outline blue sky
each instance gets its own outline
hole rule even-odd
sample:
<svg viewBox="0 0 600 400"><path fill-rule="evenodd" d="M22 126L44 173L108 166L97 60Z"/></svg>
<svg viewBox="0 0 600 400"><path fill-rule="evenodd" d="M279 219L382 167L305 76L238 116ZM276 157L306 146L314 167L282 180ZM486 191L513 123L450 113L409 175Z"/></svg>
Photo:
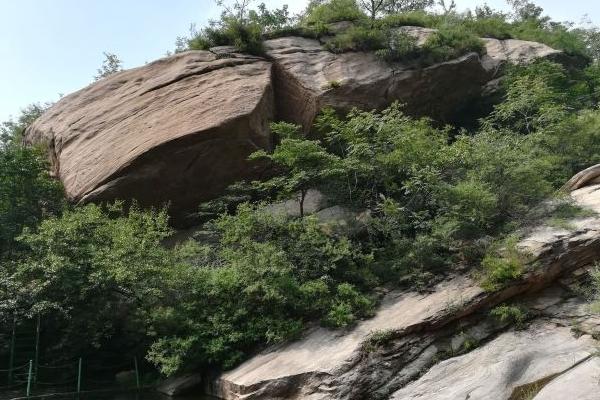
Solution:
<svg viewBox="0 0 600 400"><path fill-rule="evenodd" d="M103 51L115 52L123 61L126 68L134 67L163 56L167 50L173 50L175 38L187 32L190 23L194 22L201 26L209 19L217 17L220 11L212 0L0 0L0 122L8 119L10 115L18 115L19 109L33 102L56 101L60 93L67 94L89 84L103 60ZM538 2L554 19L579 21L585 13L596 23L600 23L600 2L585 0L539 0ZM305 5L307 0L264 0L271 7L289 4L291 9L299 12ZM481 0L456 0L461 9L481 4ZM497 8L505 7L505 0L488 0L488 4Z"/></svg>

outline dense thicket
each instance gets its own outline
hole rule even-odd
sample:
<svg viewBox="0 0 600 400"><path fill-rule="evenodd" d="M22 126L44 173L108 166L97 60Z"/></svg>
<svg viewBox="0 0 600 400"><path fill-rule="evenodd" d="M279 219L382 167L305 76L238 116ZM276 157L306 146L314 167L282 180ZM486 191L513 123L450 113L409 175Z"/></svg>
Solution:
<svg viewBox="0 0 600 400"><path fill-rule="evenodd" d="M431 2L389 1L370 17L352 0L313 1L304 15L291 25L286 9L247 11L244 4L226 11L221 21L180 43L183 48L203 48L218 44L233 44L242 51L259 52L262 37L280 32L325 32L328 22L355 20L355 28L332 42L331 50L376 49L389 61L409 56L437 60L480 48L478 36L515 37L540 40L588 59L588 66L564 66L547 61L507 69L503 85L503 100L473 129L440 127L428 119L408 117L399 103L379 111L355 110L344 116L325 108L317 119L310 140L300 134L300 128L282 121L271 125L278 144L272 152L259 151L250 157L272 163L279 174L268 180L237 185L230 196L201 206L207 222L193 240L171 248L164 245L171 233L166 212L113 205L66 206L62 201L60 186L51 177L42 151L21 145L21 132L43 109L31 107L18 121L3 124L0 149L0 315L5 327L14 316L42 315L54 338L45 351L54 360L98 353L144 354L166 376L192 368L230 368L261 346L292 339L311 323L344 328L373 313L381 287L421 287L456 269L476 272L488 290L495 290L523 273L523 256L514 248L520 227L547 217L549 222L581 213L561 196L560 186L577 171L600 162L600 69L595 61L594 30L586 32L550 21L531 3L519 1L512 17L485 7L462 15L450 10L443 15L418 11ZM302 204L310 189L319 189L331 202L368 216L362 230L350 231L324 229L317 218L306 214ZM392 28L403 25L435 26L441 30L419 54L407 36L389 37ZM274 213L268 202L297 196L301 205L298 218ZM556 208L539 206L551 197Z"/></svg>

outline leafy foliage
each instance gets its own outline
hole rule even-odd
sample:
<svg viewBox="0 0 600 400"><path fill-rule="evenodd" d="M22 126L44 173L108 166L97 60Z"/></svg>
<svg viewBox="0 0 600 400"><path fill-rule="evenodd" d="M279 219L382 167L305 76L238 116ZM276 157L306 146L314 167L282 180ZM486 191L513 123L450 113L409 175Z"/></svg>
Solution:
<svg viewBox="0 0 600 400"><path fill-rule="evenodd" d="M503 323L509 323L514 324L517 329L522 329L525 321L527 317L527 311L521 307L516 305L508 305L504 304L494 308L490 311L490 315L496 318Z"/></svg>
<svg viewBox="0 0 600 400"><path fill-rule="evenodd" d="M236 215L224 215L215 221L211 228L219 240L214 247L202 247L197 269L176 301L157 309L154 316L160 339L153 344L148 358L161 367L163 373L170 374L184 367L215 364L230 367L239 361L258 344L265 343L277 343L296 336L308 320L321 318L327 326L346 326L371 313L373 302L363 291L378 281L369 270L369 258L360 252L360 248L343 238L336 239L325 235L312 217L290 221L271 215L264 209L245 205L240 206Z"/></svg>
<svg viewBox="0 0 600 400"><path fill-rule="evenodd" d="M32 104L23 111L16 121L8 121L3 123L0 128L0 259L11 255L17 249L15 239L21 232L24 227L35 227L43 218L60 212L62 205L62 189L60 184L49 175L47 158L41 148L30 148L22 145L22 136L25 129L48 107L37 104Z"/></svg>
<svg viewBox="0 0 600 400"><path fill-rule="evenodd" d="M123 70L122 66L122 62L116 54L108 52L104 52L105 59L104 60L101 67L97 70L97 74L94 78L95 81L102 79L114 74Z"/></svg>
<svg viewBox="0 0 600 400"><path fill-rule="evenodd" d="M326 1L314 1L310 2L302 21L305 25L320 25L343 21L357 21L366 18L366 16L359 7L355 0L330 0Z"/></svg>
<svg viewBox="0 0 600 400"><path fill-rule="evenodd" d="M60 353L54 356L65 358L87 353L95 348L106 348L107 342L113 346L138 344L145 331L137 310L144 308L149 309L162 300L170 271L176 270L179 260L176 254L161 247L161 240L170 233L165 212L155 213L143 212L134 207L129 210L127 216L122 216L121 206L117 204L105 210L93 205L65 211L61 217L52 217L43 221L35 231L26 229L18 241L24 249L24 255L15 261L2 264L3 276L8 277L7 293L3 291L1 312L28 316L40 314L58 333L53 344Z"/></svg>
<svg viewBox="0 0 600 400"><path fill-rule="evenodd" d="M210 22L209 26L198 31L191 25L189 37L178 37L176 52L191 50L206 50L212 47L229 45L235 47L238 51L256 55L263 55L262 41L264 36L277 31L290 29L291 19L286 5L279 9L269 10L263 2L255 9L250 9L248 0L235 1L230 7L223 2L217 3L223 7L223 11L219 20Z"/></svg>

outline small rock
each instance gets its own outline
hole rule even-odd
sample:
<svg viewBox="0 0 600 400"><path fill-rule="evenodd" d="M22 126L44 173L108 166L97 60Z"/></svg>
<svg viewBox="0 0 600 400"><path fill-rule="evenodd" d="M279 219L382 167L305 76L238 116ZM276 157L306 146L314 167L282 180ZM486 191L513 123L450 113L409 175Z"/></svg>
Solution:
<svg viewBox="0 0 600 400"><path fill-rule="evenodd" d="M157 387L157 391L161 393L165 394L169 396L177 396L187 394L195 390L199 390L203 383L203 377L199 374L191 373L185 375L169 378L163 382Z"/></svg>

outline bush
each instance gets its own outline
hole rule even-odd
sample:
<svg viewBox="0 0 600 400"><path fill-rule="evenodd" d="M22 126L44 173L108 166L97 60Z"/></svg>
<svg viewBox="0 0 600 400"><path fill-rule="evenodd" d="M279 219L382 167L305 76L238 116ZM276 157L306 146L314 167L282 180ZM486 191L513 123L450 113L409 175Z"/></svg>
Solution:
<svg viewBox="0 0 600 400"><path fill-rule="evenodd" d="M490 315L498 320L503 323L507 323L514 324L517 329L522 329L525 321L527 317L527 311L519 306L501 305L496 307L490 311Z"/></svg>
<svg viewBox="0 0 600 400"><path fill-rule="evenodd" d="M376 22L377 25L384 29L395 28L403 26L413 26L433 28L439 25L442 18L441 16L423 11L413 11L411 12L390 14L385 16Z"/></svg>
<svg viewBox="0 0 600 400"><path fill-rule="evenodd" d="M551 47L564 51L568 54L588 58L588 53L584 37L579 32L569 29L569 27L559 23L551 23L547 26L542 26L536 21L530 19L514 23L512 30L513 37L523 40L535 41L546 44Z"/></svg>
<svg viewBox="0 0 600 400"><path fill-rule="evenodd" d="M179 50L207 50L212 47L229 45L234 47L241 52L257 55L263 55L263 28L257 23L246 23L232 17L224 17L217 26L205 28L188 39L186 44Z"/></svg>
<svg viewBox="0 0 600 400"><path fill-rule="evenodd" d="M517 247L518 241L518 236L512 235L503 241L494 245L486 255L482 261L482 265L484 272L483 288L489 291L495 291L501 289L509 282L518 279L523 275L527 261L527 256L520 251Z"/></svg>
<svg viewBox="0 0 600 400"><path fill-rule="evenodd" d="M387 41L388 43L387 48L376 51L377 56L389 62L400 61L410 61L419 58L421 54L421 52L417 44L417 39L413 36L407 33L399 31L394 32L393 31Z"/></svg>
<svg viewBox="0 0 600 400"><path fill-rule="evenodd" d="M104 210L93 204L72 211L68 210L60 217L47 218L34 231L26 230L18 240L23 249L21 258L0 265L3 274L13 288L7 293L0 290L0 302L11 307L0 308L0 314L23 316L41 314L45 324L55 333L47 338L45 348L54 354L45 354L48 359L67 359L100 350L104 352L128 350L131 355L144 350L146 326L139 311L152 308L162 301L173 272L177 270L179 259L177 255L163 248L160 241L170 234L166 213L143 212L133 207L124 218L120 204ZM10 295L10 303L3 296Z"/></svg>
<svg viewBox="0 0 600 400"><path fill-rule="evenodd" d="M339 53L349 51L371 51L381 49L386 46L386 38L384 34L381 30L360 26L355 26L350 28L342 33L337 35L328 41L326 45L327 49L335 53Z"/></svg>
<svg viewBox="0 0 600 400"><path fill-rule="evenodd" d="M320 25L343 21L357 21L366 18L366 16L359 7L355 0L329 0L322 3L313 2L309 6L303 18L302 23L308 26Z"/></svg>
<svg viewBox="0 0 600 400"><path fill-rule="evenodd" d="M374 303L364 292L378 281L370 271L368 258L361 254L360 247L344 238L327 237L312 218L288 220L270 215L265 209L241 205L236 215L224 215L209 225L218 240L217 245L205 247L196 269L191 271L188 279L178 291L179 297L152 312L159 339L153 345L148 357L166 374L193 367L213 365L229 368L240 361L257 346L267 343L278 343L295 337L307 322L321 319L324 324L331 326L346 326L372 313Z"/></svg>
<svg viewBox="0 0 600 400"><path fill-rule="evenodd" d="M432 34L426 41L422 49L426 53L427 63L434 63L441 62L456 58L471 52L483 53L485 48L482 40L478 37L463 27L441 27L438 31Z"/></svg>
<svg viewBox="0 0 600 400"><path fill-rule="evenodd" d="M492 38L503 40L513 38L514 34L511 24L506 21L505 17L497 16L492 17L478 18L468 18L463 21L462 24L467 30L479 37Z"/></svg>

